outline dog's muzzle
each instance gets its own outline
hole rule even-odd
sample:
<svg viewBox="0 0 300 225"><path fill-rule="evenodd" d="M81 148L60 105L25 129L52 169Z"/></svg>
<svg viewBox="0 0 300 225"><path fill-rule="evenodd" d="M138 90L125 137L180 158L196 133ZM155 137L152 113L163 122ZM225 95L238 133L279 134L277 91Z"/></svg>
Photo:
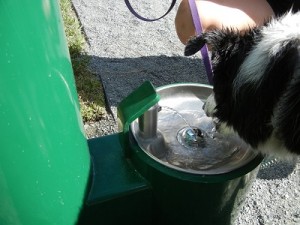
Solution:
<svg viewBox="0 0 300 225"><path fill-rule="evenodd" d="M213 117L216 105L215 99L214 98L214 94L212 93L207 99L204 104L203 107L202 107L205 112L207 116L212 117Z"/></svg>

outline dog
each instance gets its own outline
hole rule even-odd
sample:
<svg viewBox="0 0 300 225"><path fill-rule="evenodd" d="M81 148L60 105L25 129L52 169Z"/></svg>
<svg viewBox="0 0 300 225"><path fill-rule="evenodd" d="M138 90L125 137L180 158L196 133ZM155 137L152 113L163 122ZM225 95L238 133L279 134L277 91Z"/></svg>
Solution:
<svg viewBox="0 0 300 225"><path fill-rule="evenodd" d="M218 119L220 123L230 128L255 149L265 154L280 156L284 158L291 156L300 155L300 12L295 13L289 12L279 18L273 18L260 27L249 28L245 33L230 28L226 28L205 32L198 36L192 37L188 42L185 48L185 56L195 55L206 43L210 48L213 73L213 96L207 100L206 109L208 114Z"/></svg>

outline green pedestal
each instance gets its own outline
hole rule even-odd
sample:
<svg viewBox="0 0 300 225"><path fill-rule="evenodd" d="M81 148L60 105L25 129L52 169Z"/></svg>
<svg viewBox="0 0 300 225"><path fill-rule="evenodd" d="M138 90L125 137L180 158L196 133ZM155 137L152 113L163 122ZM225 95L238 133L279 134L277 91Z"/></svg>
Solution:
<svg viewBox="0 0 300 225"><path fill-rule="evenodd" d="M81 119L73 74L65 37L58 1L26 0L9 0L0 2L0 63L0 125L1 129L0 154L0 225L8 224L45 225L61 224L66 225L76 223L84 199L90 167L90 159Z"/></svg>

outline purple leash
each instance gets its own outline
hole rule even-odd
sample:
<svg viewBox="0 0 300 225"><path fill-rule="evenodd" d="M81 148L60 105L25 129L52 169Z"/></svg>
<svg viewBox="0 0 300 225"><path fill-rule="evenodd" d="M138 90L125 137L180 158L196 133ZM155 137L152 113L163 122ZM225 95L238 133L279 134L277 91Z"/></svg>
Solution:
<svg viewBox="0 0 300 225"><path fill-rule="evenodd" d="M172 2L169 8L165 14L158 18L152 19L146 18L139 15L132 7L129 1L130 0L125 0L125 3L128 8L130 12L138 18L144 21L150 22L158 20L166 16L173 8L176 2L176 0L172 0Z"/></svg>
<svg viewBox="0 0 300 225"><path fill-rule="evenodd" d="M202 49L200 50L205 68L208 80L210 84L213 84L213 75L212 68L208 52L207 45L204 45ZM199 35L203 32L202 26L200 20L200 19L196 5L196 4L195 0L189 0L189 3L192 15L194 26L195 26L196 34Z"/></svg>
<svg viewBox="0 0 300 225"><path fill-rule="evenodd" d="M209 83L213 85L213 76L211 64L210 59L208 54L208 50L206 45L204 45L204 47L200 50L208 79ZM196 31L197 35L201 34L203 30L201 24L196 5L195 0L189 0L189 3L192 15L193 21ZM140 16L132 7L129 1L130 0L124 0L126 5L131 13L134 15L138 18L144 21L150 22L158 20L166 16L173 8L176 2L176 0L172 0L172 2L169 8L165 14L159 18L151 19Z"/></svg>

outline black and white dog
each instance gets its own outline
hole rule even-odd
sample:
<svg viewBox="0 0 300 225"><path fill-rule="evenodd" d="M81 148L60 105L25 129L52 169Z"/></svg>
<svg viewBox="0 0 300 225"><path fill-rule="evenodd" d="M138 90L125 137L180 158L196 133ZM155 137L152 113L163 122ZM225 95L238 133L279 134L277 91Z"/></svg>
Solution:
<svg viewBox="0 0 300 225"><path fill-rule="evenodd" d="M222 123L231 128L243 139L254 148L264 153L286 157L300 154L300 12L294 14L290 12L279 18L274 18L264 26L250 29L242 33L232 29L213 30L190 39L185 49L185 56L193 55L202 48L205 44L209 45L212 52L212 60L214 88L214 107L208 111Z"/></svg>

